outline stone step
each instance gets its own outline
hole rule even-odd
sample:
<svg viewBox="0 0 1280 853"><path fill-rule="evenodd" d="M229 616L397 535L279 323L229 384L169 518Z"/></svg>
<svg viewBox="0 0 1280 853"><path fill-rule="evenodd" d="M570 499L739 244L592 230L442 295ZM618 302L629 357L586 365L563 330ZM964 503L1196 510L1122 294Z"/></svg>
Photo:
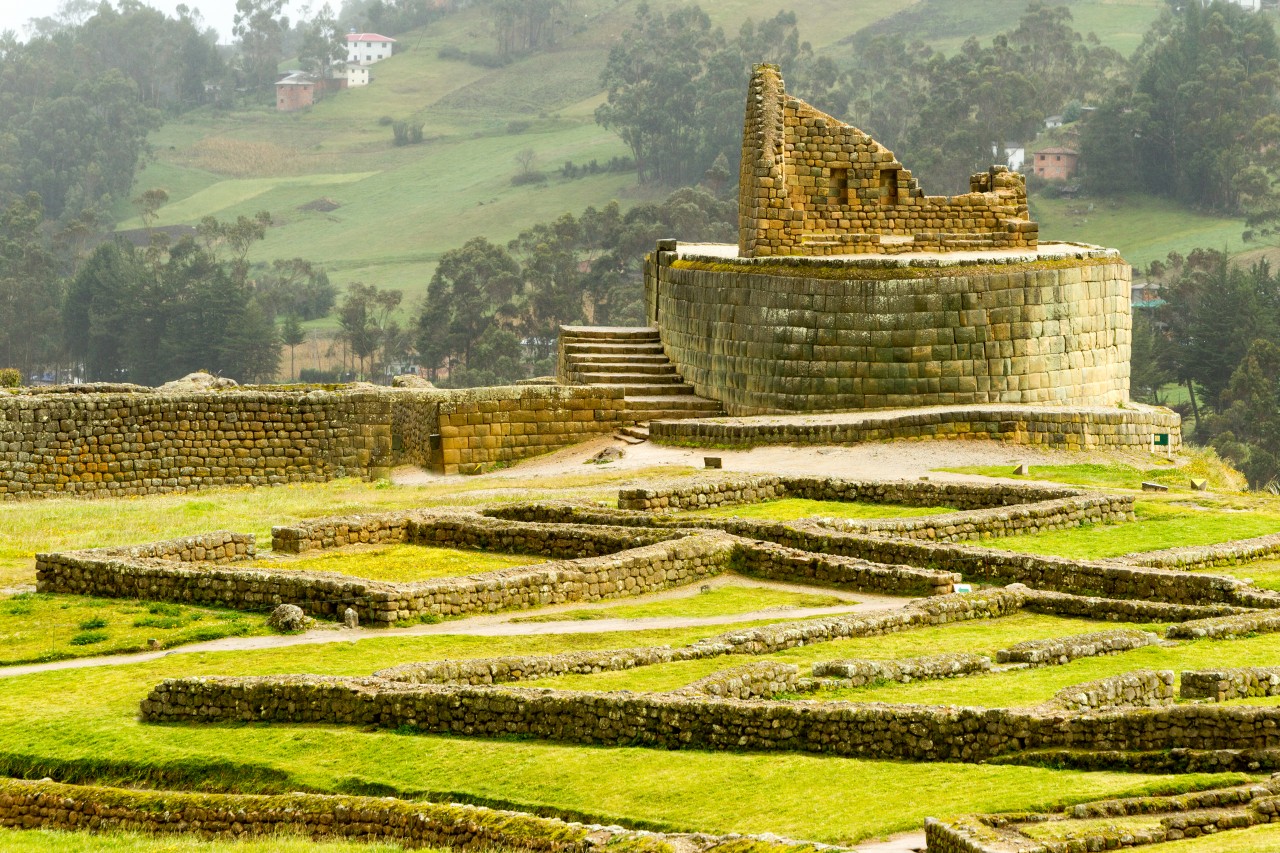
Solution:
<svg viewBox="0 0 1280 853"><path fill-rule="evenodd" d="M643 443L646 439L636 437L630 434L625 428L615 433L614 438L622 441L629 445L637 445Z"/></svg>
<svg viewBox="0 0 1280 853"><path fill-rule="evenodd" d="M671 363L665 354L653 353L634 354L594 353L566 353L566 361L570 364L584 364L588 363L602 365L608 364L631 365L635 366L642 365L667 366Z"/></svg>
<svg viewBox="0 0 1280 853"><path fill-rule="evenodd" d="M675 372L674 366L668 361L646 361L642 362L620 361L599 362L586 358L566 359L566 367L571 371L577 373L608 374L635 374L660 375Z"/></svg>
<svg viewBox="0 0 1280 853"><path fill-rule="evenodd" d="M642 426L638 424L634 426L628 426L620 428L619 433L641 442L649 439L650 434L647 426Z"/></svg>
<svg viewBox="0 0 1280 853"><path fill-rule="evenodd" d="M573 355L620 355L641 354L666 356L660 342L599 342L593 341L580 343L574 342L565 342L564 349L566 356Z"/></svg>
<svg viewBox="0 0 1280 853"><path fill-rule="evenodd" d="M681 395L627 395L624 402L627 409L632 412L643 413L644 420L659 420L669 417L668 412L679 412L685 414L695 413L699 415L708 416L721 413L720 403L692 394Z"/></svg>
<svg viewBox="0 0 1280 853"><path fill-rule="evenodd" d="M561 338L566 341L590 340L597 341L635 341L639 340L656 341L660 340L658 328L652 327L604 327L560 326L560 332Z"/></svg>
<svg viewBox="0 0 1280 853"><path fill-rule="evenodd" d="M646 382L630 383L598 382L589 383L592 387L611 388L621 388L625 397L629 399L633 397L647 398L652 397L693 396L693 387L683 381L666 384Z"/></svg>
<svg viewBox="0 0 1280 853"><path fill-rule="evenodd" d="M573 371L574 378L581 383L594 385L624 385L628 386L652 384L665 385L682 383L683 379L673 368L663 373L586 372L579 370Z"/></svg>

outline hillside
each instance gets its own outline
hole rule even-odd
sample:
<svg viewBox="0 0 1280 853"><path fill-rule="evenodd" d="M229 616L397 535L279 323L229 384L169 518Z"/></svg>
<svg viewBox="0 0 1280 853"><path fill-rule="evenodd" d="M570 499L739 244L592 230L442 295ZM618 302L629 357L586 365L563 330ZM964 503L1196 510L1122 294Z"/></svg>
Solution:
<svg viewBox="0 0 1280 853"><path fill-rule="evenodd" d="M441 253L478 234L503 242L533 223L616 199L626 206L663 194L636 186L634 173L604 173L568 181L557 174L563 162L605 161L629 153L618 137L594 124L593 111L602 99L598 79L609 50L632 21L640 0L584 0L575 7L584 15L579 31L554 48L496 70L438 57L441 47L488 50L493 42L477 9L467 10L400 37L397 56L376 65L373 85L331 96L308 111L282 115L267 105L233 112L205 109L169 122L151 137L156 157L138 174L134 195L152 186L167 189L171 200L159 213L159 225L192 224L208 214L225 219L268 209L276 225L250 255L253 260L301 256L322 264L340 287L351 281L404 289L406 309L416 307ZM1023 6L984 0L959 6L934 0L812 0L795 5L802 36L837 61L851 53L855 35L881 33L920 37L949 52L969 36L985 39L1010 26ZM1149 201L1122 204L1091 217L1072 215L1073 206L1046 201L1036 205L1047 237L1110 243L1138 262L1201 244L1221 245L1237 227L1229 221L1177 214ZM1161 7L1161 0L1079 0L1070 4L1077 24L1122 51L1130 51ZM760 0L729 0L705 5L716 23L733 33L744 19L775 15L779 5ZM517 153L533 150L536 168L550 174L546 184L513 186ZM424 143L398 148L392 145L391 121L423 121ZM117 212L120 229L140 226L133 209L124 204ZM664 0L654 6L674 8L677 0Z"/></svg>

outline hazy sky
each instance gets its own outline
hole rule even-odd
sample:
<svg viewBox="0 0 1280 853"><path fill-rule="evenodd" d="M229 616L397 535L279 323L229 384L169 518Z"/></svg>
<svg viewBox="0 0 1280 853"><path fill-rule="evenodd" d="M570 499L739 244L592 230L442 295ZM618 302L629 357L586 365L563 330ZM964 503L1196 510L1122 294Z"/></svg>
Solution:
<svg viewBox="0 0 1280 853"><path fill-rule="evenodd" d="M30 19L55 15L65 0L0 0L0 31L13 30L24 40L29 36L27 23ZM222 42L230 42L236 0L186 0L186 6L200 10L206 26L212 27L220 33ZM290 0L286 7L286 13L293 21L304 6L310 5L317 10L323 5L324 0ZM175 8L184 0L143 0L147 4L173 17ZM341 2L329 1L335 12L341 7Z"/></svg>

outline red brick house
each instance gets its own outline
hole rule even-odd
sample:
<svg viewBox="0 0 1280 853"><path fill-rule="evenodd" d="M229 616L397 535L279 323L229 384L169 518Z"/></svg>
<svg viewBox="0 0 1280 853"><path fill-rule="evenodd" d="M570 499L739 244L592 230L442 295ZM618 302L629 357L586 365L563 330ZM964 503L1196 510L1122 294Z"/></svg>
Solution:
<svg viewBox="0 0 1280 853"><path fill-rule="evenodd" d="M1033 173L1039 178L1056 181L1065 181L1074 176L1078 164L1079 154L1076 150L1063 147L1051 147L1035 153L1034 158Z"/></svg>

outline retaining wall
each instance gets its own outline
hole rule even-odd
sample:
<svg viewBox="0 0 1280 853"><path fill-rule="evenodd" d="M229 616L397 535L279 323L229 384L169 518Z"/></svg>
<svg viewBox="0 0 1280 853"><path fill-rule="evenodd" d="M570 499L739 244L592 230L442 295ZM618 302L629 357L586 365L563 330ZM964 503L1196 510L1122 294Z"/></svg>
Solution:
<svg viewBox="0 0 1280 853"><path fill-rule="evenodd" d="M68 393L0 395L0 499L69 495L129 496L221 486L319 482L342 476L384 477L395 464L432 465L448 473L480 468L565 446L616 427L624 413L619 389L510 386L456 391L407 389L279 391L233 390L176 394L150 392Z"/></svg>
<svg viewBox="0 0 1280 853"><path fill-rule="evenodd" d="M1016 264L966 265L933 259L928 267L883 262L875 266L835 262L820 267L781 257L750 264L733 257L716 257L695 245L676 253L651 254L644 268L651 323L660 329L665 352L697 393L720 401L731 416L984 403L1117 405L1128 401L1130 341L1130 268L1112 251L1064 246L1054 257L1029 253L1027 267Z"/></svg>
<svg viewBox="0 0 1280 853"><path fill-rule="evenodd" d="M1261 697L1280 695L1280 667L1247 667L1200 671L1183 671L1180 676L1180 696L1184 699L1209 699L1220 702L1238 698Z"/></svg>
<svg viewBox="0 0 1280 853"><path fill-rule="evenodd" d="M654 443L700 447L747 448L772 445L839 445L878 441L925 439L987 439L1022 445L1044 445L1069 449L1106 448L1148 450L1156 433L1168 433L1174 453L1181 449L1180 416L1167 409L1130 403L1123 407L965 405L864 413L834 413L820 417L779 416L653 421L649 434Z"/></svg>

